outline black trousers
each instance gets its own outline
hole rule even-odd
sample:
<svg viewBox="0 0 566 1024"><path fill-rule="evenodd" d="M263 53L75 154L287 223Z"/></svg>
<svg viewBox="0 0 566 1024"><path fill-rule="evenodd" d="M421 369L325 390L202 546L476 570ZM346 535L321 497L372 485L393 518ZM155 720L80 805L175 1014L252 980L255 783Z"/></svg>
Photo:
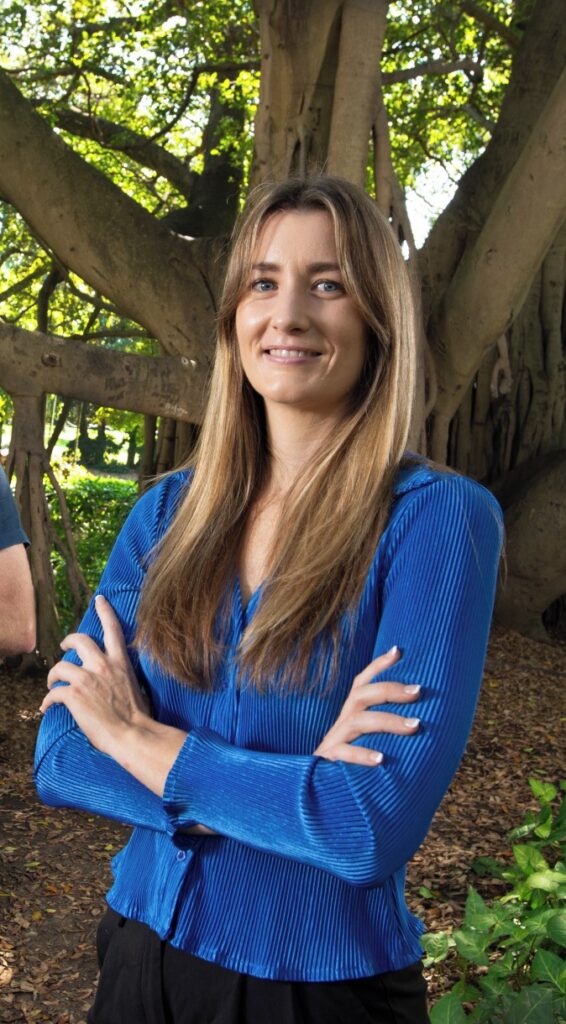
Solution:
<svg viewBox="0 0 566 1024"><path fill-rule="evenodd" d="M97 934L97 950L101 972L94 1004L87 1017L87 1024L429 1024L426 1006L426 986L420 962L401 970L350 981L328 982L284 982L261 979L235 972L175 949L145 925L126 919L109 909L102 919Z"/></svg>

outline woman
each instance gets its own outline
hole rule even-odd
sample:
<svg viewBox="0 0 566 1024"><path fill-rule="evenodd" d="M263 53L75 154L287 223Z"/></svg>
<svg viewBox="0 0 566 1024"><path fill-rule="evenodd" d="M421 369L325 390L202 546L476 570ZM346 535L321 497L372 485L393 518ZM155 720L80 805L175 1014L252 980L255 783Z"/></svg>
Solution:
<svg viewBox="0 0 566 1024"><path fill-rule="evenodd" d="M404 457L413 399L415 348L409 286L398 245L374 204L360 189L338 179L322 177L267 186L255 194L236 231L219 319L217 352L208 407L192 469L167 476L138 502L122 531L80 632L63 641L69 657L50 672L36 760L36 782L43 801L88 809L135 825L131 840L115 859L109 911L98 930L102 975L90 1021L254 1022L424 1022L427 1018L419 949L420 924L408 911L403 898L404 865L418 847L459 762L472 721L486 649L500 545L501 517L492 496L476 483ZM139 683L151 700L151 718Z"/></svg>

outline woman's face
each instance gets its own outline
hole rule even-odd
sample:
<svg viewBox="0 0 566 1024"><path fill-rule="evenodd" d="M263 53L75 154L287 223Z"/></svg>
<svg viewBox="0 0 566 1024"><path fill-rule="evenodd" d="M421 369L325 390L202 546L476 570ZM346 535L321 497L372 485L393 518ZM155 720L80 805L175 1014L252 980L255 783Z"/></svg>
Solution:
<svg viewBox="0 0 566 1024"><path fill-rule="evenodd" d="M349 397L360 377L365 357L367 328L352 299L345 291L338 262L331 214L321 210L279 212L270 217L261 231L249 280L236 312L236 332L243 369L250 384L264 399L267 413L274 403L320 415L341 418L346 410Z"/></svg>

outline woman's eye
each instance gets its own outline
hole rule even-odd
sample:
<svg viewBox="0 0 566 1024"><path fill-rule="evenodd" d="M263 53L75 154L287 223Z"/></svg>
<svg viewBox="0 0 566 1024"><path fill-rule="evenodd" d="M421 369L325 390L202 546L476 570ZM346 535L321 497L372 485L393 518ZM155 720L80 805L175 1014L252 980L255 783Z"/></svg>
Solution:
<svg viewBox="0 0 566 1024"><path fill-rule="evenodd" d="M251 291L262 292L267 292L271 290L275 287L274 282L268 279L263 278L252 281L251 286Z"/></svg>
<svg viewBox="0 0 566 1024"><path fill-rule="evenodd" d="M323 280L316 282L315 286L316 290L327 294L331 294L343 291L343 287L339 282L332 280Z"/></svg>

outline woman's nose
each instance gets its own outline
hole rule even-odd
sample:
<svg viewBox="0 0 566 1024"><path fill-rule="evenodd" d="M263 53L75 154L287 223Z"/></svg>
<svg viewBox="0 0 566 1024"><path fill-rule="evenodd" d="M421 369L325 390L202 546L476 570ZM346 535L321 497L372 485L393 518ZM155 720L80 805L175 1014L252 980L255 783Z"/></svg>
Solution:
<svg viewBox="0 0 566 1024"><path fill-rule="evenodd" d="M283 333L302 332L308 330L310 323L305 294L299 289L291 288L280 288L272 311L272 326L277 330Z"/></svg>

